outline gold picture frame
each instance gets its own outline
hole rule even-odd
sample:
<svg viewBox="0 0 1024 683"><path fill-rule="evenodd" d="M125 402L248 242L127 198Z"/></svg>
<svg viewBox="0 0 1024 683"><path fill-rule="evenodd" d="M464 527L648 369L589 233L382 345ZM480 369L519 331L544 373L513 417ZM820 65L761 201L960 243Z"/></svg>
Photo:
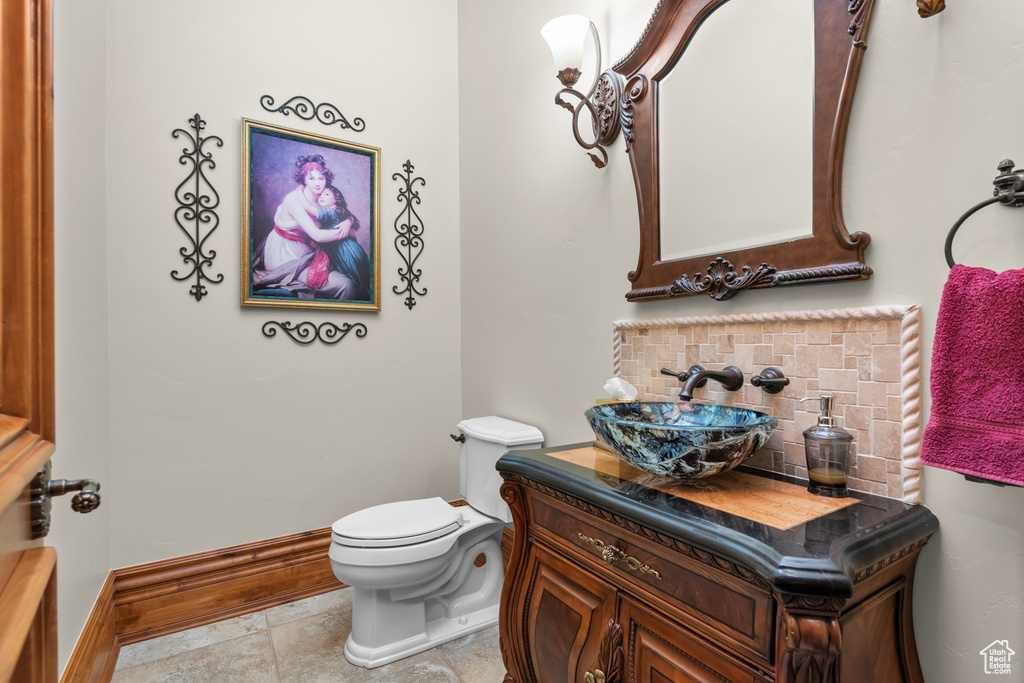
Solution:
<svg viewBox="0 0 1024 683"><path fill-rule="evenodd" d="M378 148L242 118L241 261L241 306L249 306L361 311L380 311L380 153Z"/></svg>

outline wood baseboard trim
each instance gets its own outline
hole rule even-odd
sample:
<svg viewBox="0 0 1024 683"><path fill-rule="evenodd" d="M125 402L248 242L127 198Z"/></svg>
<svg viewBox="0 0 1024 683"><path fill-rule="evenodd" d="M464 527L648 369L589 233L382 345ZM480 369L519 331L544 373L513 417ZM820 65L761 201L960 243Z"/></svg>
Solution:
<svg viewBox="0 0 1024 683"><path fill-rule="evenodd" d="M343 587L332 572L327 554L330 543L330 527L269 540L116 570L114 582L114 608L117 632L123 646L320 594Z"/></svg>
<svg viewBox="0 0 1024 683"><path fill-rule="evenodd" d="M114 610L114 572L109 572L74 650L61 677L61 683L105 683L111 680L120 646L115 629Z"/></svg>
<svg viewBox="0 0 1024 683"><path fill-rule="evenodd" d="M346 587L334 575L327 555L331 540L330 527L268 540L115 570L110 573L65 670L61 683L105 683L111 680L120 647L310 597ZM506 567L512 546L512 529L505 527L500 545ZM466 504L456 500L453 505Z"/></svg>

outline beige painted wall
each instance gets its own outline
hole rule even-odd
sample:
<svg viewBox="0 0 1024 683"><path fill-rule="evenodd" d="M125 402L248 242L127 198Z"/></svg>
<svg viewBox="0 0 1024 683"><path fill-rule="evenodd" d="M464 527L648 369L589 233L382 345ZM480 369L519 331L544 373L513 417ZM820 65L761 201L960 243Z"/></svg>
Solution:
<svg viewBox="0 0 1024 683"><path fill-rule="evenodd" d="M293 5L267 0L243 3L107 1L108 236L110 333L112 564L119 567L323 527L352 510L396 499L434 496L457 497L458 450L448 436L462 416L460 396L457 82L434 77L457 69L455 2L335 3ZM382 312L372 313L240 309L239 300L240 118L244 116L382 147ZM214 269L226 277L200 304L188 296L188 286L170 279L183 238L172 221L174 187L184 176L176 157L183 145L169 134L198 110L225 146L213 149L217 167L209 174L221 197L220 226L208 244L218 251ZM428 294L412 312L391 292L400 262L393 245L398 185L391 177L410 158L427 181L420 212L427 227L427 248L421 260ZM347 115L366 120L365 132L342 131L261 110L258 99L266 93L281 99L299 94L334 103ZM282 335L267 340L260 331L266 320L363 322L369 334L332 345L299 346Z"/></svg>
<svg viewBox="0 0 1024 683"><path fill-rule="evenodd" d="M61 667L68 658L111 566L110 533L113 505L110 471L110 422L108 344L106 178L104 173L106 142L103 102L105 94L105 16L103 0L57 0L54 5L55 270L55 335L57 448L53 461L54 478L95 478L101 482L102 506L85 516L71 511L70 496L54 499L51 532L46 542L58 549L58 642Z"/></svg>
<svg viewBox="0 0 1024 683"><path fill-rule="evenodd" d="M628 305L626 273L635 267L638 241L635 193L621 138L610 150L610 167L597 171L571 138L568 113L551 103L558 85L539 27L551 17L570 12L588 14L601 29L608 64L633 46L655 4L654 0L525 2L477 1L459 3L462 245L463 403L466 413L497 413L539 426L551 445L592 438L582 414L611 374L611 323L615 319L886 304L919 304L924 311L927 356L946 270L941 247L947 230L962 212L989 195L996 164L1007 155L1024 162L1024 146L1013 114L1024 109L1024 19L1015 0L960 0L938 17L922 21L911 3L878 1L849 136L844 169L845 215L849 228L872 234L867 259L876 272L871 281L745 293L724 304L700 298ZM955 683L983 677L980 650L997 638L1024 645L1024 530L1020 491L968 483L957 474L925 467L924 499L943 525L920 557L915 609L917 640L927 681ZM1024 264L1021 215L995 208L964 228L955 246L958 259L999 270Z"/></svg>
<svg viewBox="0 0 1024 683"><path fill-rule="evenodd" d="M403 498L458 497L458 449L448 436L461 418L457 80L436 75L457 73L457 7L455 1L291 4L263 0L247 2L57 1L57 151L58 365L60 476L94 476L103 480L103 507L88 519L59 511L51 541L61 555L60 647L64 665L108 570L322 527L359 508ZM381 147L382 312L367 313L242 309L239 304L240 120L242 116ZM218 166L209 174L220 196L220 226L207 243L218 252L213 270L226 279L198 304L168 273L183 266L177 250L187 242L173 222L174 190L188 170L177 159L185 144L170 135L198 111L225 146L208 146ZM426 227L426 249L419 262L428 293L411 312L392 291L401 262L393 245L399 183L391 178L409 158L426 182L419 210ZM281 100L300 94L336 104L347 116L366 120L365 132L342 131L261 110L258 98L266 93ZM369 334L333 345L299 346L281 334L266 340L260 326L271 320L364 322Z"/></svg>

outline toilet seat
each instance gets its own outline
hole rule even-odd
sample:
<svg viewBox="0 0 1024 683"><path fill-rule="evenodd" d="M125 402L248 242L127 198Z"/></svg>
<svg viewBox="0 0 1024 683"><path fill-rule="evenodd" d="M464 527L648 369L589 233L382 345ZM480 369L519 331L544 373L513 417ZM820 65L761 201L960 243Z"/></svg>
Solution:
<svg viewBox="0 0 1024 683"><path fill-rule="evenodd" d="M360 548L391 548L412 545L443 537L456 531L465 523L465 518L458 508L452 506L439 497L425 499L393 502L364 509L341 518L332 525L332 540L341 545Z"/></svg>

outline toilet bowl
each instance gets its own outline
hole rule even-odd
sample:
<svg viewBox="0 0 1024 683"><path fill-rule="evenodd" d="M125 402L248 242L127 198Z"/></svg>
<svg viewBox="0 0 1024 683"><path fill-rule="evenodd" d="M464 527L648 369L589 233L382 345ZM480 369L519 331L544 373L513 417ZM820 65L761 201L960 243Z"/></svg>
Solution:
<svg viewBox="0 0 1024 683"><path fill-rule="evenodd" d="M494 467L498 459L511 448L533 448L541 446L542 434L535 428L495 416L462 421L458 426L465 436L460 455L460 492L469 505L454 507L439 497L390 503L361 510L334 522L329 557L336 577L353 588L352 630L343 650L349 662L369 668L381 666L496 624L504 572L500 543L505 524L511 521L511 513L499 494L501 479Z"/></svg>

